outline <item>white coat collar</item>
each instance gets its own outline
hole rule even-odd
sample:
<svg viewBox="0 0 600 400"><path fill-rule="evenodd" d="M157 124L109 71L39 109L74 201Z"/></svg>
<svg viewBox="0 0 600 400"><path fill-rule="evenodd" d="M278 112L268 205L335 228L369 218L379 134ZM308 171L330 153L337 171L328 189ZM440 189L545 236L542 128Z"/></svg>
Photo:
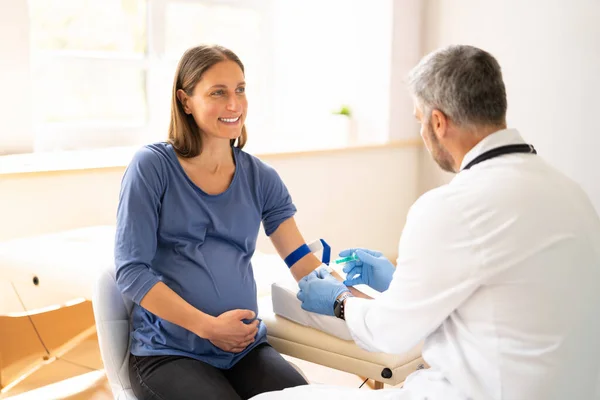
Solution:
<svg viewBox="0 0 600 400"><path fill-rule="evenodd" d="M506 145L515 144L521 144L525 142L519 133L516 129L504 129L493 133L484 138L469 151L464 157L461 164L460 169L461 171L470 162L478 156L489 150Z"/></svg>

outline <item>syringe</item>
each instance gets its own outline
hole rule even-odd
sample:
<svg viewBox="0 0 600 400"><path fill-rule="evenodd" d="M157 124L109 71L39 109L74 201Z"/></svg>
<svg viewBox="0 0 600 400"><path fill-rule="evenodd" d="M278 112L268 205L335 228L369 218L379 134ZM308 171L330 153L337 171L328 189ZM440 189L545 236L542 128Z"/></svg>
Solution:
<svg viewBox="0 0 600 400"><path fill-rule="evenodd" d="M335 262L337 264L341 264L346 263L352 261L358 261L359 259L354 252L349 256L345 257L336 259Z"/></svg>
<svg viewBox="0 0 600 400"><path fill-rule="evenodd" d="M338 264L343 264L352 261L360 260L359 259L354 252L349 256L345 257L334 260L335 264L340 265ZM332 267L330 265L322 264L325 269L330 273L334 271Z"/></svg>

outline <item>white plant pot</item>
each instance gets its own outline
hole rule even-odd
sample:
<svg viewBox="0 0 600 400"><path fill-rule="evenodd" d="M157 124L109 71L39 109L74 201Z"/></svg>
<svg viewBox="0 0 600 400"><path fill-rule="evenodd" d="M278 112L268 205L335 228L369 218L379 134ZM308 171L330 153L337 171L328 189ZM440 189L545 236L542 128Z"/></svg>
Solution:
<svg viewBox="0 0 600 400"><path fill-rule="evenodd" d="M354 145L358 142L356 121L352 118L344 115L333 114L328 119L326 129L324 133L324 137L320 139L322 143L332 147Z"/></svg>

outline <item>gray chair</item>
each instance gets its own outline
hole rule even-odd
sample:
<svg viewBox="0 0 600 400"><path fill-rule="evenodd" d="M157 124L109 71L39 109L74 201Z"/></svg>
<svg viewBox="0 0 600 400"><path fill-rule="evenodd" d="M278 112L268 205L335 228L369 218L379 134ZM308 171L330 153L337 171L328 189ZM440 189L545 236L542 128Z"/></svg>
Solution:
<svg viewBox="0 0 600 400"><path fill-rule="evenodd" d="M111 267L102 272L95 283L93 293L92 301L101 356L110 387L116 400L138 400L131 388L128 371L129 353L129 340L130 332L129 321L133 303L122 295L116 284L115 268Z"/></svg>

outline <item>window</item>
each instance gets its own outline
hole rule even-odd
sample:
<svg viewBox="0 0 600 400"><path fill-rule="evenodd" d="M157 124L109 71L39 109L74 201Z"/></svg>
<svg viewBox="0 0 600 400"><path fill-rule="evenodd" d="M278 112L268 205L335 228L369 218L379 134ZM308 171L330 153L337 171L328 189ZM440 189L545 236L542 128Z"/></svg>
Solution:
<svg viewBox="0 0 600 400"><path fill-rule="evenodd" d="M143 0L110 0L106 1L84 0L61 0L57 2L48 2L44 0L29 0L30 12L33 117L37 148L46 150L100 147L131 144L135 142L136 130L143 129L149 120L147 79L149 69L148 44L147 3Z"/></svg>
<svg viewBox="0 0 600 400"><path fill-rule="evenodd" d="M60 150L133 145L165 138L168 124L171 88L174 72L178 59L186 49L200 43L219 43L231 48L238 53L252 74L248 78L249 87L260 87L261 55L261 10L249 1L240 2L243 6L206 1L130 0L61 0L55 3L42 0L29 0L31 25L32 77L36 146L40 150ZM250 115L248 123L254 123Z"/></svg>
<svg viewBox="0 0 600 400"><path fill-rule="evenodd" d="M249 106L247 125L249 133L248 148L253 151L297 150L344 145L348 140L348 135L358 131L362 142L385 141L389 115L389 63L391 44L391 0L383 1L308 0L300 2L285 0L57 0L28 0L30 20L33 120L36 151L85 149L116 146L134 146L165 139L169 120L171 88L175 67L184 50L200 43L216 43L231 48L245 64ZM332 115L346 105L354 112L353 119Z"/></svg>

